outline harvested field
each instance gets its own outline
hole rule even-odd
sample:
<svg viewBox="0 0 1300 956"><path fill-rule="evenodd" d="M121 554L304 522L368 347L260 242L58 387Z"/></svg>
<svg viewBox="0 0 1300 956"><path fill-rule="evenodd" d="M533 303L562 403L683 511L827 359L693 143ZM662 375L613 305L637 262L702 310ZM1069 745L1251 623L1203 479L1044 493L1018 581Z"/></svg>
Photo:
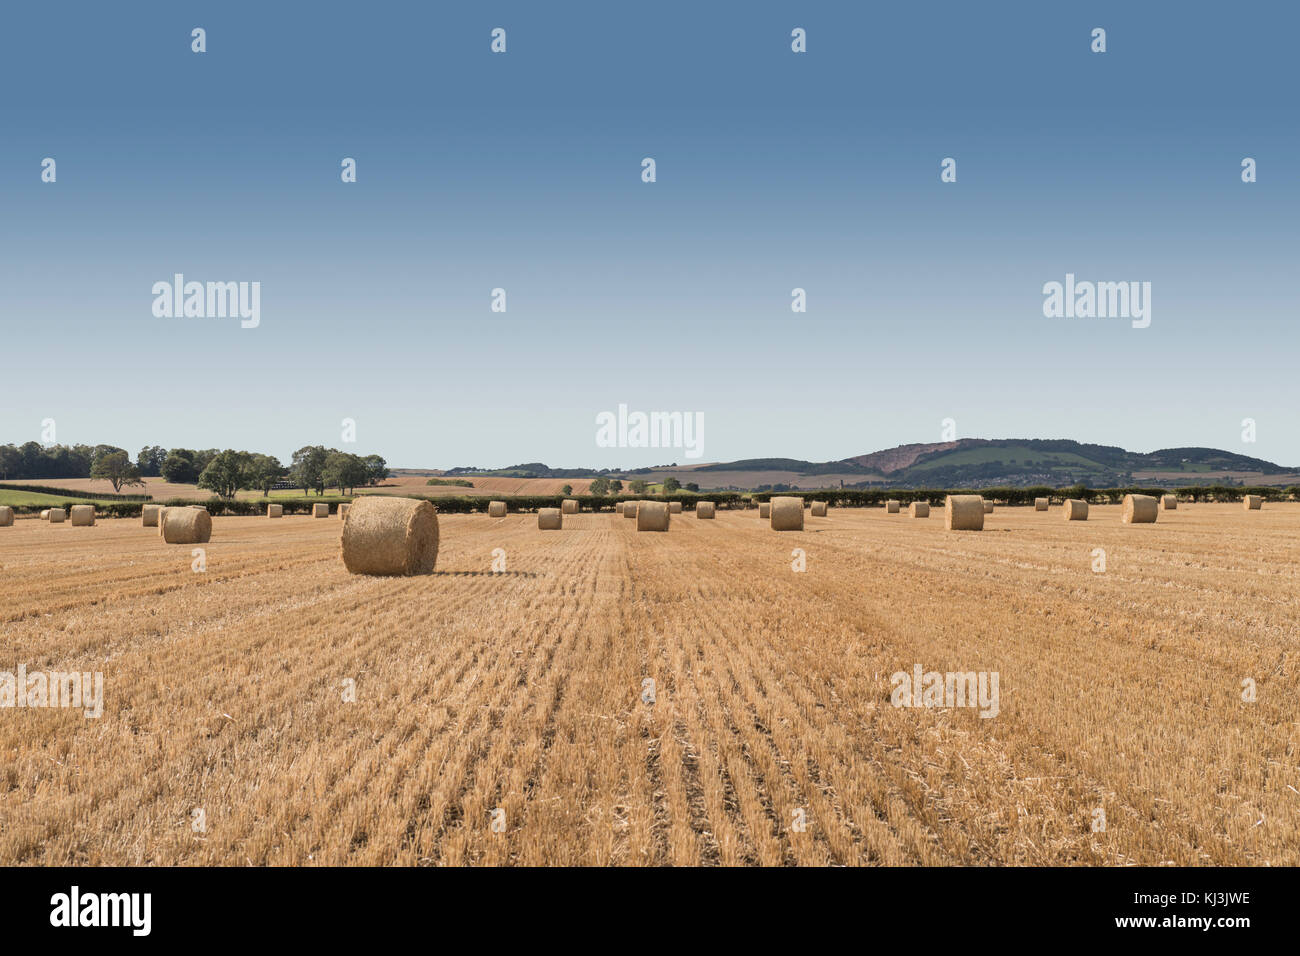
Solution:
<svg viewBox="0 0 1300 956"><path fill-rule="evenodd" d="M2 669L103 671L103 717L88 720L79 710L0 710L4 787L0 802L0 861L9 864L1093 864L1300 864L1300 773L1292 752L1300 703L1300 505L1191 504L1144 525L1122 525L1119 506L1094 506L1087 522L1046 521L1031 508L999 508L976 535L947 533L939 521L898 521L879 509L838 509L834 520L776 536L751 513L719 511L714 521L673 521L667 534L644 534L611 513L564 516L564 534L539 534L535 515L442 515L437 569L428 577L380 578L348 575L339 556L339 521L214 517L204 574L192 571L191 548L165 545L138 521L102 518L86 529L21 518L0 534ZM1000 712L986 720L973 708L893 708L889 675L924 670L1000 673ZM791 572L791 548L807 552L807 572ZM643 678L656 681L656 703L641 703ZM506 832L492 833L490 812L505 809ZM506 553L508 571L490 574L495 548ZM1094 548L1107 552L1107 572L1092 572ZM1106 832L1090 831L1095 808L1106 811ZM1257 682L1257 700L1242 701L1243 679ZM194 809L205 810L206 833L192 831ZM806 833L790 827L798 809L808 817ZM355 680L356 702L343 702L346 681Z"/></svg>

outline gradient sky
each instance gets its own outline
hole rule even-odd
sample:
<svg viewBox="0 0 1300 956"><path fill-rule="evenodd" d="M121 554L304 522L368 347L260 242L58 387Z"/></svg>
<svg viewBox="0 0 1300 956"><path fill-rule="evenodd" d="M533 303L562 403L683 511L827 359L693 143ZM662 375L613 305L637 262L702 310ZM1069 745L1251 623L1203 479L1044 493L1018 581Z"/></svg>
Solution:
<svg viewBox="0 0 1300 956"><path fill-rule="evenodd" d="M703 413L705 461L781 455L822 461L940 437L940 420L955 418L959 437L1071 438L1141 450L1203 444L1300 466L1297 267L1300 4L965 2L909 4L672 3L6 4L0 18L0 443L40 440L41 419L55 418L59 442L242 448L281 455L311 442L383 454L394 467L502 466L523 461L625 468L687 459L678 450L597 448L595 415L618 407ZM1152 326L1134 330L1126 320L1044 319L1042 286L1070 272L1082 279L1152 282ZM151 286L179 271L194 280L262 282L261 327L241 330L237 319L155 319ZM940 160L957 158L958 183L940 183ZM357 420L356 446L339 444L342 418ZM489 52L491 29L507 29L508 53ZM340 182L342 157L358 160L358 183ZM508 313L488 310L493 287L507 289ZM1090 53L1090 31L1106 28L1108 53ZM790 52L792 28L808 30L808 53ZM189 51L194 26L207 29L208 53ZM1241 183L1240 161L1257 159L1259 182ZM40 161L57 159L58 183L40 182ZM793 287L807 289L808 313L790 312ZM657 159L658 182L640 182L644 156ZM1245 417L1257 420L1258 442L1240 441Z"/></svg>

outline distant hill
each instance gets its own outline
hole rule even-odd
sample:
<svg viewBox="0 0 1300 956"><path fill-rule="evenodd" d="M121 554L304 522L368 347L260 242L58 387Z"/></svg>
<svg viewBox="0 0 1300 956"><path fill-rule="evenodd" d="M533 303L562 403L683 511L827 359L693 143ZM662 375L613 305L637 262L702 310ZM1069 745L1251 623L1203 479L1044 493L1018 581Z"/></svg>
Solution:
<svg viewBox="0 0 1300 956"><path fill-rule="evenodd" d="M1193 447L1164 449L1148 453L1131 452L1119 447L1084 443L1066 439L967 439L946 442L910 444L830 462L815 462L786 458L758 458L725 463L662 466L617 472L583 468L553 469L538 462L491 470L456 468L445 472L446 476L483 475L523 478L578 478L602 475L645 478L656 483L669 476L707 488L763 488L874 487L927 488L1049 485L1058 488L1080 483L1095 487L1113 487L1146 482L1168 486L1193 484L1286 485L1300 483L1300 469L1220 449Z"/></svg>

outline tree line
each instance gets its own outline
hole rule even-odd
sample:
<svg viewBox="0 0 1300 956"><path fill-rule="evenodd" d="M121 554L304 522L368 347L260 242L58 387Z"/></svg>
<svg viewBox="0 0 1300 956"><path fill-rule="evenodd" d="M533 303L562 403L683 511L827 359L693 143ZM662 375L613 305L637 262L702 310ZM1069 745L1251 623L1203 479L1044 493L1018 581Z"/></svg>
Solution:
<svg viewBox="0 0 1300 956"><path fill-rule="evenodd" d="M126 450L110 445L43 445L31 441L20 446L0 445L0 479L86 478L111 482L115 494L124 487L143 486L145 477L161 477L170 483L193 484L223 497L232 497L240 490L260 490L266 497L272 488L284 482L322 495L327 487L337 487L341 494L382 482L389 474L385 459L376 454L361 456L318 445L306 446L294 452L290 465L285 466L275 456L230 449L166 449L159 446L144 446L133 461Z"/></svg>

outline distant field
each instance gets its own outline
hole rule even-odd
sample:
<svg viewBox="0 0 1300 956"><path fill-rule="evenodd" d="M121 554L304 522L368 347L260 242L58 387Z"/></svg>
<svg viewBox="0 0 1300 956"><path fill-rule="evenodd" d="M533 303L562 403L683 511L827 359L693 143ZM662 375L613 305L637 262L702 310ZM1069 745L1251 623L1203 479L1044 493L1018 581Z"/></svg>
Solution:
<svg viewBox="0 0 1300 956"><path fill-rule="evenodd" d="M191 545L166 546L137 520L102 520L87 529L25 521L0 530L0 637L9 667L103 671L104 716L52 709L8 709L0 722L3 792L0 863L49 865L870 864L1300 865L1300 774L1293 753L1300 698L1300 503L1247 512L1238 505L1184 504L1152 525L1122 526L1117 506L1094 506L1089 522L1064 523L1060 509L998 508L982 533L946 533L940 516L919 520L874 509L833 510L796 533L773 533L753 510L674 516L668 534L636 533L635 523L611 514L566 515L562 532L538 532L535 516L443 515L437 572L398 580L349 576L340 561L338 518L215 518L205 573L193 573ZM999 673L998 716L983 720L972 707L891 707L891 673L930 670ZM806 553L806 572L791 571L794 548ZM191 829L194 809L204 809L206 833ZM647 677L657 686L653 706L641 700ZM490 829L494 809L504 810L505 832ZM356 681L356 702L342 701L345 680ZM504 574L489 573L497 552L509 561ZM1257 698L1243 701L1244 680L1257 682Z"/></svg>

